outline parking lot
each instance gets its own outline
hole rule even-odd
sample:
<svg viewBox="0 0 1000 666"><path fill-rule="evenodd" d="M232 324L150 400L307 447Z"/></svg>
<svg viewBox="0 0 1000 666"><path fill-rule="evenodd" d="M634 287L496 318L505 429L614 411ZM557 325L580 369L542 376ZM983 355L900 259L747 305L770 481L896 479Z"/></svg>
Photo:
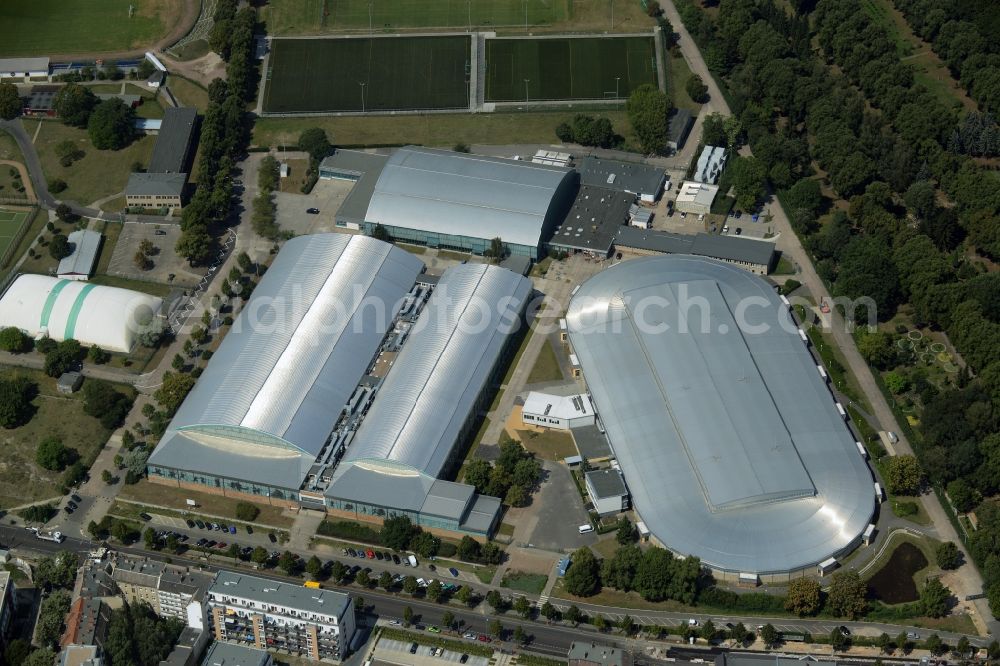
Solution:
<svg viewBox="0 0 1000 666"><path fill-rule="evenodd" d="M511 510L504 521L516 524L515 541L524 541L534 547L555 552L564 552L597 542L596 533L580 534L578 529L580 525L589 523L589 518L579 493L568 469L563 464L543 461L546 477L529 507Z"/></svg>
<svg viewBox="0 0 1000 666"><path fill-rule="evenodd" d="M380 639L375 647L374 654L376 659L380 662L391 664L411 664L415 666L425 666L444 663L465 664L469 666L486 666L491 662L488 658L479 656L467 655L466 661L462 661L463 654L456 651L434 648L430 646L390 639Z"/></svg>
<svg viewBox="0 0 1000 666"><path fill-rule="evenodd" d="M277 206L277 221L281 229L300 235L335 231L339 232L356 233L346 229L336 227L334 218L341 205L353 186L352 182L341 180L326 180L320 179L309 194L278 192L274 195ZM311 214L306 211L311 208L319 209L319 214Z"/></svg>
<svg viewBox="0 0 1000 666"><path fill-rule="evenodd" d="M174 249L181 232L179 226L174 224L154 224L126 222L123 226L108 267L108 273L117 276L184 287L194 287L201 279L203 272L192 269L186 260L179 256ZM135 264L134 258L143 240L149 240L156 250L149 258L153 264L149 270L144 270Z"/></svg>

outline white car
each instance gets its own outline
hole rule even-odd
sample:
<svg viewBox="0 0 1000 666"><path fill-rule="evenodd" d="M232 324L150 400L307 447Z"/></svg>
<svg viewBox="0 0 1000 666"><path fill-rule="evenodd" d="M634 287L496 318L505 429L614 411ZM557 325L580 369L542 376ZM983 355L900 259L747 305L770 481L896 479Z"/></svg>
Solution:
<svg viewBox="0 0 1000 666"><path fill-rule="evenodd" d="M730 230L730 228L728 225L724 225L722 229L722 232L728 234Z"/></svg>
<svg viewBox="0 0 1000 666"><path fill-rule="evenodd" d="M401 626L402 623L399 620L395 619L390 619L388 622L389 625L396 626Z"/></svg>

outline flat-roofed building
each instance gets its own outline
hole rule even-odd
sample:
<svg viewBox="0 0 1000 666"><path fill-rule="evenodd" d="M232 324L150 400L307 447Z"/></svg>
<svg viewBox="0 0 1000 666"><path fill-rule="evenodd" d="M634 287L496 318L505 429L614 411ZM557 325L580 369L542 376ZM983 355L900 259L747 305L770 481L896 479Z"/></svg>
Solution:
<svg viewBox="0 0 1000 666"><path fill-rule="evenodd" d="M615 647L588 641L573 641L567 655L568 666L632 666L633 662L632 655L628 651Z"/></svg>
<svg viewBox="0 0 1000 666"><path fill-rule="evenodd" d="M215 641L210 645L200 666L271 666L273 659L267 651L253 647L234 643Z"/></svg>
<svg viewBox="0 0 1000 666"><path fill-rule="evenodd" d="M608 468L610 469L593 470L585 474L585 484L589 495L597 513L602 516L615 514L629 509L629 493L621 473L618 469Z"/></svg>
<svg viewBox="0 0 1000 666"><path fill-rule="evenodd" d="M14 588L10 572L4 570L0 570L0 648L5 644L13 616L14 596Z"/></svg>
<svg viewBox="0 0 1000 666"><path fill-rule="evenodd" d="M284 651L316 661L341 661L346 657L355 629L355 614L352 596L337 591L318 589L226 571L219 571L207 593L206 602L209 619L209 629L216 640L245 645L261 650Z"/></svg>
<svg viewBox="0 0 1000 666"><path fill-rule="evenodd" d="M362 227L373 192L382 170L389 159L387 155L359 151L339 149L321 161L319 169L319 178L329 180L339 180L352 182L353 186L339 207L335 215L336 226L358 230Z"/></svg>
<svg viewBox="0 0 1000 666"><path fill-rule="evenodd" d="M11 78L22 78L26 80L33 78L48 78L49 72L50 61L49 57L28 57L24 58L6 58L0 59L0 80Z"/></svg>
<svg viewBox="0 0 1000 666"><path fill-rule="evenodd" d="M158 615L187 620L189 604L202 598L204 591L209 585L212 579L210 575L154 560L118 555L112 565L112 578L126 600L130 603L147 603Z"/></svg>
<svg viewBox="0 0 1000 666"><path fill-rule="evenodd" d="M589 398L586 394L578 394L567 396L554 395L540 392L531 391L526 398L522 410L522 421L528 425L564 430L591 425L595 424L595 413Z"/></svg>
<svg viewBox="0 0 1000 666"><path fill-rule="evenodd" d="M666 172L663 168L632 162L619 161L592 156L588 156L579 161L577 168L580 174L580 184L625 192L636 195L645 203L654 203L659 197L667 180Z"/></svg>
<svg viewBox="0 0 1000 666"><path fill-rule="evenodd" d="M549 250L562 251L569 253L581 252L601 258L606 257L611 250L617 230L629 222L630 209L635 203L636 195L632 193L590 185L581 185L569 211L561 223L555 229L547 244Z"/></svg>
<svg viewBox="0 0 1000 666"><path fill-rule="evenodd" d="M691 113L686 109L679 109L669 118L668 125L668 135L667 146L670 150L675 152L681 149L685 144L693 124L694 120Z"/></svg>
<svg viewBox="0 0 1000 666"><path fill-rule="evenodd" d="M693 235L686 235L669 232L631 227L623 227L618 230L614 245L617 250L642 255L669 254L687 254L706 257L732 264L756 274L765 275L770 271L775 262L776 252L774 243L767 241L737 236L700 233Z"/></svg>
<svg viewBox="0 0 1000 666"><path fill-rule="evenodd" d="M692 181L686 181L681 184L675 200L675 209L682 212L703 215L710 214L712 204L719 191L719 186Z"/></svg>

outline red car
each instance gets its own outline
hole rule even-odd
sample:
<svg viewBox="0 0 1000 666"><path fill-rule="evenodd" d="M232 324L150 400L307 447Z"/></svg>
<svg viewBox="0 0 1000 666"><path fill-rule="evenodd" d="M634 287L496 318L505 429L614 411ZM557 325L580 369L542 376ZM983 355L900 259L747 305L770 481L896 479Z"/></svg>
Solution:
<svg viewBox="0 0 1000 666"><path fill-rule="evenodd" d="M489 643L493 640L488 636L483 634L478 635L478 640L482 642Z"/></svg>
<svg viewBox="0 0 1000 666"><path fill-rule="evenodd" d="M375 559L375 555L373 550L369 549L367 550L366 551L366 557L369 559Z"/></svg>

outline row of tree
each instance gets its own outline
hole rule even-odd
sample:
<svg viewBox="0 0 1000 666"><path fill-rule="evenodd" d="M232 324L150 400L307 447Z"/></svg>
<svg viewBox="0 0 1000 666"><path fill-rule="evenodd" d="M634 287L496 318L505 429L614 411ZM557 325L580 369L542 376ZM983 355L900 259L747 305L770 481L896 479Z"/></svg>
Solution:
<svg viewBox="0 0 1000 666"><path fill-rule="evenodd" d="M678 558L664 548L652 547L642 550L634 544L620 546L611 558L600 561L588 547L581 548L572 555L571 563L564 578L565 589L574 596L588 597L598 593L604 585L624 591L636 591L647 601L675 600L688 604L694 603L698 595L701 572L700 560L696 557Z"/></svg>
<svg viewBox="0 0 1000 666"><path fill-rule="evenodd" d="M233 192L231 178L236 162L243 153L249 137L249 121L245 109L256 83L256 61L254 57L254 33L256 25L256 14L253 8L247 7L240 10L223 23L228 26L225 54L228 58L226 69L227 81L216 79L209 86L209 103L202 121L199 151L197 190L183 211L180 225L182 232L176 246L176 251L193 265L204 264L213 256L214 244L213 235L217 233L230 212ZM219 9L228 3L219 3Z"/></svg>

